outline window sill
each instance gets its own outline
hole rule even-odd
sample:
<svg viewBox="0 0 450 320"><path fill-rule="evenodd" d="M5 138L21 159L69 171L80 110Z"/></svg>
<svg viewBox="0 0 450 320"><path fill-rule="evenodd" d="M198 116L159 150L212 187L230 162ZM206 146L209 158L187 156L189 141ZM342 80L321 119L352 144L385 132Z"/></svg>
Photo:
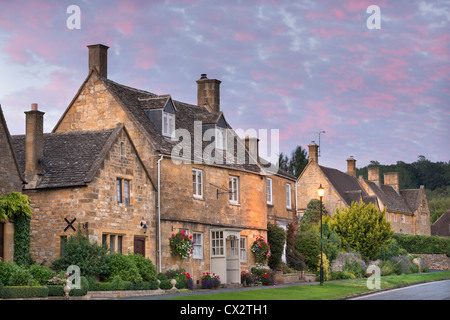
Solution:
<svg viewBox="0 0 450 320"><path fill-rule="evenodd" d="M193 194L193 199L201 201L205 201L205 200L202 196L194 195Z"/></svg>
<svg viewBox="0 0 450 320"><path fill-rule="evenodd" d="M272 203L267 203L267 206L270 207L274 207L274 204Z"/></svg>
<svg viewBox="0 0 450 320"><path fill-rule="evenodd" d="M231 202L230 200L229 204L235 206L241 206L241 204L237 202Z"/></svg>

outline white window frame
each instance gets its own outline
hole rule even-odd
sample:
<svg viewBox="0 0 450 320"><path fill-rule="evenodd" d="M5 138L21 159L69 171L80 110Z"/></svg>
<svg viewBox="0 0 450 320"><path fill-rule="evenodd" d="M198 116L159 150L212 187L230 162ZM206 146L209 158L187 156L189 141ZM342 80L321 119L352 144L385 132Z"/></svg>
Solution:
<svg viewBox="0 0 450 320"><path fill-rule="evenodd" d="M193 259L203 259L203 246L204 238L203 233L199 232L193 232L193 238L194 246L193 255Z"/></svg>
<svg viewBox="0 0 450 320"><path fill-rule="evenodd" d="M203 199L203 171L199 169L192 169L193 183L193 194L194 198L201 199ZM195 184L194 181L194 176L195 178ZM194 189L195 187L195 191Z"/></svg>
<svg viewBox="0 0 450 320"><path fill-rule="evenodd" d="M286 185L286 205L287 209L291 209L292 207L291 202L292 204L291 193L291 185L292 184L288 183Z"/></svg>
<svg viewBox="0 0 450 320"><path fill-rule="evenodd" d="M237 176L229 176L229 199L230 203L235 204L239 204L239 177Z"/></svg>
<svg viewBox="0 0 450 320"><path fill-rule="evenodd" d="M216 149L222 150L226 150L227 144L227 136L226 129L221 127L216 126L215 131L215 145Z"/></svg>
<svg viewBox="0 0 450 320"><path fill-rule="evenodd" d="M225 244L224 233L223 231L211 231L211 255L212 257L225 256L225 252L226 248L224 244Z"/></svg>
<svg viewBox="0 0 450 320"><path fill-rule="evenodd" d="M240 251L239 255L240 259L240 262L242 262L246 263L247 261L247 236L240 236Z"/></svg>
<svg viewBox="0 0 450 320"><path fill-rule="evenodd" d="M174 132L175 128L175 114L170 113L166 112L163 111L162 120L162 132L163 136L167 137L172 138L172 133Z"/></svg>
<svg viewBox="0 0 450 320"><path fill-rule="evenodd" d="M272 205L273 203L273 182L271 178L266 178L266 190L267 200L267 204Z"/></svg>

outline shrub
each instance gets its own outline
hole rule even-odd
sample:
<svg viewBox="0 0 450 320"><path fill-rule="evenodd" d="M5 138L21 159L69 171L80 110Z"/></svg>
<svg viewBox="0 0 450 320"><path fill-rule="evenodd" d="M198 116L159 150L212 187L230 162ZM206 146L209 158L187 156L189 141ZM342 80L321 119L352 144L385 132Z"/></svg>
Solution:
<svg viewBox="0 0 450 320"><path fill-rule="evenodd" d="M263 285L274 285L274 279L275 273L269 268L259 264L257 264L251 268L251 272L254 278L254 283L259 283Z"/></svg>
<svg viewBox="0 0 450 320"><path fill-rule="evenodd" d="M96 243L91 243L87 235L83 235L80 230L69 237L63 248L64 253L62 257L53 261L52 266L53 270L66 270L71 265L77 265L80 269L81 275L88 276L99 275L107 273L107 269L108 265L106 260L108 250L107 248Z"/></svg>
<svg viewBox="0 0 450 320"><path fill-rule="evenodd" d="M281 263L284 248L286 237L286 232L280 227L269 222L267 226L268 230L267 235L270 246L270 251L271 253L269 258L268 265L273 269L278 268Z"/></svg>
<svg viewBox="0 0 450 320"><path fill-rule="evenodd" d="M323 253L323 268L324 280L329 280L330 278L330 272L329 261L325 253ZM319 276L320 274L320 265L321 255L319 252L318 259L319 263L316 270L319 272Z"/></svg>
<svg viewBox="0 0 450 320"><path fill-rule="evenodd" d="M11 275L7 283L8 286L37 286L39 285L38 281L34 279L27 267L22 266L18 266L18 268L14 268L14 269L11 273Z"/></svg>
<svg viewBox="0 0 450 320"><path fill-rule="evenodd" d="M5 285L7 285L10 278L14 270L18 269L20 267L16 264L11 262L0 262L0 282L4 284Z"/></svg>
<svg viewBox="0 0 450 320"><path fill-rule="evenodd" d="M89 283L85 276L81 276L80 279L80 288L78 289L72 289L69 294L71 296L82 296L86 295L89 289Z"/></svg>
<svg viewBox="0 0 450 320"><path fill-rule="evenodd" d="M208 289L217 288L219 287L221 283L220 278L217 274L216 276L215 273L211 274L208 272L205 273L204 272L201 278L201 288L204 289Z"/></svg>
<svg viewBox="0 0 450 320"><path fill-rule="evenodd" d="M365 260L372 260L378 253L383 244L390 240L393 233L390 224L386 219L385 215L385 211L380 211L375 205L353 202L349 208L337 209L332 221L332 227L337 233L344 246L348 245L353 249L360 253Z"/></svg>
<svg viewBox="0 0 450 320"><path fill-rule="evenodd" d="M301 229L296 238L295 250L304 257L304 261L308 268L312 270L316 270L320 262L317 255L320 255L320 234L318 230L310 225L310 227Z"/></svg>
<svg viewBox="0 0 450 320"><path fill-rule="evenodd" d="M395 274L399 274L401 273L397 263L391 260L386 260L388 261L381 261L380 266L381 271L381 275L384 276Z"/></svg>
<svg viewBox="0 0 450 320"><path fill-rule="evenodd" d="M345 266L344 264L343 270L352 274L357 278L361 278L365 277L366 271L366 266L364 262L360 262L357 260L352 260L350 261L346 259Z"/></svg>
<svg viewBox="0 0 450 320"><path fill-rule="evenodd" d="M346 271L334 271L336 272L331 272L331 280L349 279L356 279L355 275L353 273Z"/></svg>
<svg viewBox="0 0 450 320"><path fill-rule="evenodd" d="M245 271L241 271L241 284L248 286L253 285L255 281L254 276L254 275L250 273Z"/></svg>
<svg viewBox="0 0 450 320"><path fill-rule="evenodd" d="M34 264L29 267L29 270L34 279L38 281L40 285L46 285L48 284L48 280L54 278L52 277L56 276L56 272L52 270L48 267L36 264Z"/></svg>
<svg viewBox="0 0 450 320"><path fill-rule="evenodd" d="M173 287L169 279L165 279L167 280L161 280L160 287L160 289L165 290L169 290Z"/></svg>
<svg viewBox="0 0 450 320"><path fill-rule="evenodd" d="M158 273L156 277L157 279L162 281L163 280L168 280L168 278L166 274L162 273Z"/></svg>
<svg viewBox="0 0 450 320"><path fill-rule="evenodd" d="M132 256L126 255L119 253L109 254L108 265L109 263L109 279L113 280L116 276L120 276L121 279L126 281L137 282L142 281L142 278L139 272L139 270Z"/></svg>
<svg viewBox="0 0 450 320"><path fill-rule="evenodd" d="M414 235L394 234L393 237L398 243L401 247L405 249L408 253L419 254L445 254L450 257L450 238L435 236Z"/></svg>
<svg viewBox="0 0 450 320"><path fill-rule="evenodd" d="M156 268L150 259L146 258L139 254L130 254L131 259L134 260L135 263L138 269L139 273L143 280L144 281L151 281L156 280L156 275L157 273Z"/></svg>
<svg viewBox="0 0 450 320"><path fill-rule="evenodd" d="M48 296L49 289L45 286L7 286L9 287L4 287L0 289L0 298L5 299L27 298L46 297Z"/></svg>

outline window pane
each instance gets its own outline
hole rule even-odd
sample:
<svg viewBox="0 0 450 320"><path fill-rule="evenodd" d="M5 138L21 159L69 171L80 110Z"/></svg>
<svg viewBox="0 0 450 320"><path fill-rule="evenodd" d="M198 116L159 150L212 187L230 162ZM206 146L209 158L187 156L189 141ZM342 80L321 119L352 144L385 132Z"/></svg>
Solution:
<svg viewBox="0 0 450 320"><path fill-rule="evenodd" d="M117 198L117 203L122 203L122 181L121 179L117 179L116 182Z"/></svg>
<svg viewBox="0 0 450 320"><path fill-rule="evenodd" d="M130 181L128 180L124 180L124 192L125 204L130 204Z"/></svg>
<svg viewBox="0 0 450 320"><path fill-rule="evenodd" d="M202 173L201 171L197 171L197 184L198 188L197 193L199 196L202 196Z"/></svg>
<svg viewBox="0 0 450 320"><path fill-rule="evenodd" d="M115 252L115 235L110 235L110 252L111 254Z"/></svg>
<svg viewBox="0 0 450 320"><path fill-rule="evenodd" d="M122 242L123 236L118 236L117 243L117 252L122 253Z"/></svg>

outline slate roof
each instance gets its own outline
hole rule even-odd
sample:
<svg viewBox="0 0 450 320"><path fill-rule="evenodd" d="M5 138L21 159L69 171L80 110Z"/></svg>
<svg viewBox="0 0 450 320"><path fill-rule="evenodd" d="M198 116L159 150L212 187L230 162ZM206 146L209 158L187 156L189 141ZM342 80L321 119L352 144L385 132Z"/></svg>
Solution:
<svg viewBox="0 0 450 320"><path fill-rule="evenodd" d="M376 198L370 197L362 187L361 187L356 178L346 173L344 173L336 169L322 166L319 166L322 171L335 189L348 205L350 206L352 202L360 202L361 200L365 203L372 203L377 204Z"/></svg>
<svg viewBox="0 0 450 320"><path fill-rule="evenodd" d="M386 185L378 185L376 182L367 181L366 182L383 204L390 210L400 211L401 212L413 214L413 210L411 208L403 195L395 190L392 186ZM402 193L404 194L410 191L407 191ZM410 202L413 202L412 197L411 198ZM413 196L412 192L410 195Z"/></svg>
<svg viewBox="0 0 450 320"><path fill-rule="evenodd" d="M171 99L170 95L159 95L146 91L137 89L120 84L99 75L105 85L129 114L153 140L155 149L162 154L171 155L172 149L181 141L172 141L164 137L159 130L146 114L145 111L159 109L163 107L169 98ZM222 112L211 112L203 107L178 101L172 99L176 111L175 118L175 128L179 129L181 128L185 129L190 133L191 139L191 161L201 161L205 163L203 156L203 152L207 146L214 142L208 141L202 141L202 148L194 148L194 122L201 121L203 125L218 124L222 117L225 121L227 128L232 129L226 121ZM250 163L248 152L245 152L245 163L237 163L237 143L245 143L240 140L234 139L234 162L227 161L224 151L217 154L217 158L222 160L220 166L257 173L261 173L262 166ZM277 174L288 179L295 181L296 177L280 169ZM216 150L212 150L211 157L216 157ZM180 152L180 156L186 156L186 155Z"/></svg>
<svg viewBox="0 0 450 320"><path fill-rule="evenodd" d="M119 126L114 129L105 130L53 133L44 134L44 148L43 169L44 173L37 185L35 189L82 186L91 181L98 169L107 153L123 127ZM25 172L25 135L12 136L12 142L17 156L18 162L21 172Z"/></svg>

